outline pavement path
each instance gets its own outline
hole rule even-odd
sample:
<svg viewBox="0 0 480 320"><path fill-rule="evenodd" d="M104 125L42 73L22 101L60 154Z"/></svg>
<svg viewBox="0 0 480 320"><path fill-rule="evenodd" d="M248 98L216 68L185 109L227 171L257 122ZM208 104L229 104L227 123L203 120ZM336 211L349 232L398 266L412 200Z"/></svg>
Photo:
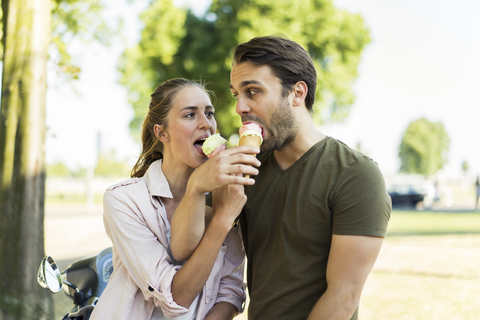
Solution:
<svg viewBox="0 0 480 320"><path fill-rule="evenodd" d="M97 205L90 207L83 205L61 204L63 205L47 205L45 212L45 250L46 254L52 256L58 263L61 269L65 268L69 263L79 258L99 253L105 248L111 246L111 242L105 233L102 214L102 205Z"/></svg>

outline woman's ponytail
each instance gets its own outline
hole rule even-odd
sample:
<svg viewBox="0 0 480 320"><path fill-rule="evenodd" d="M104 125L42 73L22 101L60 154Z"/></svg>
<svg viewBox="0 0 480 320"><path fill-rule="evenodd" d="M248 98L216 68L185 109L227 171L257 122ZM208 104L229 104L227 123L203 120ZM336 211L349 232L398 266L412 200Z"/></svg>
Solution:
<svg viewBox="0 0 480 320"><path fill-rule="evenodd" d="M131 177L142 177L145 173L151 164L155 161L163 158L162 151L163 153L163 145L156 137L153 131L153 127L150 126L151 121L150 116L150 112L148 112L146 117L142 126L142 133L141 137L142 141L142 152L131 172Z"/></svg>

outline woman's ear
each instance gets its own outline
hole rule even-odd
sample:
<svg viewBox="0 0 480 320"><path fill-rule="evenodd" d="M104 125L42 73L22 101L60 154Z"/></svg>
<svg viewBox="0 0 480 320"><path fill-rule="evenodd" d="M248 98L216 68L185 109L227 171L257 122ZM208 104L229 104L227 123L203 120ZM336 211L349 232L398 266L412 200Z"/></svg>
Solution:
<svg viewBox="0 0 480 320"><path fill-rule="evenodd" d="M294 92L293 101L293 106L296 107L302 105L304 105L304 102L308 92L308 87L304 81L298 81L293 87L293 94Z"/></svg>
<svg viewBox="0 0 480 320"><path fill-rule="evenodd" d="M154 128L154 133L156 137L159 141L164 142L169 141L168 137L168 133L167 132L163 132L163 126L156 124L155 123L153 130Z"/></svg>

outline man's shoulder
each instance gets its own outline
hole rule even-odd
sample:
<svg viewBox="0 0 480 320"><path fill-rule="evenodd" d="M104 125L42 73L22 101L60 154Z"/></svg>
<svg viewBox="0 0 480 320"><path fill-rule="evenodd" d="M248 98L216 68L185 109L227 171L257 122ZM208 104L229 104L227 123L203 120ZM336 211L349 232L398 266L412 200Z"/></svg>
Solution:
<svg viewBox="0 0 480 320"><path fill-rule="evenodd" d="M334 138L332 137L327 137L326 146L326 150L332 152L334 151L344 155L346 155L350 157L355 158L365 157L365 155L359 151L354 149L342 141Z"/></svg>
<svg viewBox="0 0 480 320"><path fill-rule="evenodd" d="M354 149L343 142L334 138L329 137L325 147L324 154L327 157L331 157L335 158L338 163L344 166L350 167L355 163L377 164L374 160L360 151Z"/></svg>

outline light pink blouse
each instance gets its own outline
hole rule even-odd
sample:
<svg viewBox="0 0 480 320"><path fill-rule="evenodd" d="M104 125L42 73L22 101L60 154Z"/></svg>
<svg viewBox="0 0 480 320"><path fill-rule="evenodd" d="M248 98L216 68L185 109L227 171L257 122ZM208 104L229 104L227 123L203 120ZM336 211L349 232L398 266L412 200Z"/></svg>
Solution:
<svg viewBox="0 0 480 320"><path fill-rule="evenodd" d="M153 162L143 178L133 178L109 187L104 196L104 222L106 232L113 244L113 263L114 271L105 290L96 306L91 319L124 319L149 320L155 307L161 307L166 317L176 317L186 314L189 310L175 303L172 297L171 286L173 277L182 266L173 259L170 250L170 225L160 197L168 198L172 197L168 182L161 169L162 160ZM222 301L229 302L242 312L245 299L245 289L243 278L245 255L239 227L234 227L228 235L218 255L212 271L201 293L201 299L197 309L197 320L203 319L214 304Z"/></svg>

